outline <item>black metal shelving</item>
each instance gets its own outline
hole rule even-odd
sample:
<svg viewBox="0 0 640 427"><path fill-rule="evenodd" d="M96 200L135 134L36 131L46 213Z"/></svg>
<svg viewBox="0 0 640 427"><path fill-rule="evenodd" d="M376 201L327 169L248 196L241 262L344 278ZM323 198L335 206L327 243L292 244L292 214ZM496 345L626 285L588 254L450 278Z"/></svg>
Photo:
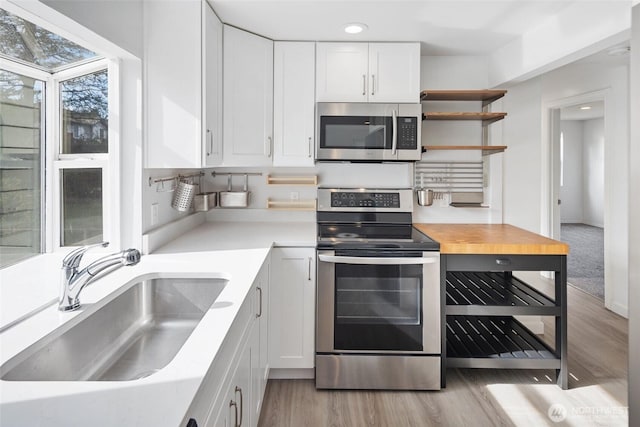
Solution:
<svg viewBox="0 0 640 427"><path fill-rule="evenodd" d="M554 350L545 344L513 317L481 316L447 316L447 363L448 367L469 368L495 368L498 363L504 368L555 369L560 369L560 360L555 354Z"/></svg>
<svg viewBox="0 0 640 427"><path fill-rule="evenodd" d="M557 384L564 389L568 388L566 304L566 255L496 255L448 254L441 257L443 272L441 276L444 298L443 326L445 362L446 367L465 368L544 369L555 369ZM555 346L549 346L512 316L523 316L528 315L555 317ZM513 275L513 271L555 271L555 288L553 297L549 297Z"/></svg>

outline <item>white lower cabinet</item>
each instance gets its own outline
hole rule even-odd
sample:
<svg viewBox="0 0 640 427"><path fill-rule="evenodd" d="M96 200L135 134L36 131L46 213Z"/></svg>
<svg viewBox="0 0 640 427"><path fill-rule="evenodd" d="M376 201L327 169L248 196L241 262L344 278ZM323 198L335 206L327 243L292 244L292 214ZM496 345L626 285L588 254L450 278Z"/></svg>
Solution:
<svg viewBox="0 0 640 427"><path fill-rule="evenodd" d="M256 278L231 327L224 342L183 419L181 426L188 427L257 427L269 370L267 351L269 345L268 338L269 289L270 281L270 263L268 257Z"/></svg>
<svg viewBox="0 0 640 427"><path fill-rule="evenodd" d="M223 397L222 404L217 413L212 413L213 417L206 422L205 427L225 427L256 426L258 419L253 424L251 418L251 363L252 343L250 338L245 344L239 356L235 369L232 373L227 387L222 395ZM255 324L250 330L255 330Z"/></svg>
<svg viewBox="0 0 640 427"><path fill-rule="evenodd" d="M307 247L277 247L272 249L271 262L272 268L270 294L271 308L269 333L270 351L270 369L308 369L314 367L315 335L316 257L315 248Z"/></svg>

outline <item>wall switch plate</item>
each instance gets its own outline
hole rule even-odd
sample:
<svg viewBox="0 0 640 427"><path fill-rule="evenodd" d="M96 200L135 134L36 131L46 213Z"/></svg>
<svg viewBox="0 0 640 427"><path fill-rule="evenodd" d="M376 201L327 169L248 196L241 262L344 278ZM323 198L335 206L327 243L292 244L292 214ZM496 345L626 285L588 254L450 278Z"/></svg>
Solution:
<svg viewBox="0 0 640 427"><path fill-rule="evenodd" d="M159 221L159 207L158 203L153 203L151 206L151 225L156 225Z"/></svg>

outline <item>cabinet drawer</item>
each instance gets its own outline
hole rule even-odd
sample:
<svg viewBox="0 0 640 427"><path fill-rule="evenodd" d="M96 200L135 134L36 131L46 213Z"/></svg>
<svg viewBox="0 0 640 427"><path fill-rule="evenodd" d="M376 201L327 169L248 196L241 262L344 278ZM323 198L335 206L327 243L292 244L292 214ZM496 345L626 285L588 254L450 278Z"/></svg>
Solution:
<svg viewBox="0 0 640 427"><path fill-rule="evenodd" d="M564 266L566 269L566 255L484 255L443 255L446 271L560 271Z"/></svg>

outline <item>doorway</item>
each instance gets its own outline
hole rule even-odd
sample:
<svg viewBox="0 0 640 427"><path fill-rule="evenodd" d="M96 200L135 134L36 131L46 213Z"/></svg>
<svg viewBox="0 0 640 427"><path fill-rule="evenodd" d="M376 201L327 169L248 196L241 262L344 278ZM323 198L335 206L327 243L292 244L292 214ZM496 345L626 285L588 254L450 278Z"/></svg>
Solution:
<svg viewBox="0 0 640 427"><path fill-rule="evenodd" d="M551 126L551 187L550 218L553 238L569 243L570 253L567 263L567 272L569 284L598 298L605 303L607 298L605 274L605 219L607 207L605 193L605 153L606 149L605 128L605 93L599 92L569 98L561 101L549 109Z"/></svg>

